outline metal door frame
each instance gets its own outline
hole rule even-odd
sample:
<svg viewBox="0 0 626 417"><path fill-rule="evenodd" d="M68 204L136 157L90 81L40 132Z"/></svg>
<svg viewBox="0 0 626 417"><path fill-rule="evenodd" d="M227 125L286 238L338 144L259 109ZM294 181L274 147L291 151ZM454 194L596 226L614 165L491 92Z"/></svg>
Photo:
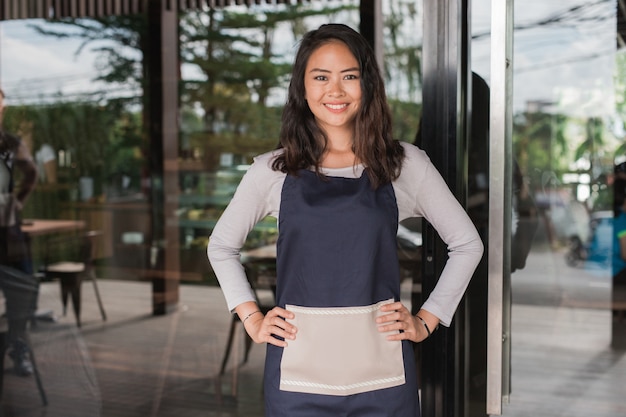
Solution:
<svg viewBox="0 0 626 417"><path fill-rule="evenodd" d="M510 390L510 262L512 135L512 42L513 0L491 0L491 54L489 137L489 208L487 320L487 388L485 402L485 414L502 414L502 401L507 401ZM471 94L470 14L471 0L443 1L439 0L424 0L423 85L422 146L440 172L459 201L466 207L467 157L466 146L470 129L469 117ZM426 417L452 417L468 415L468 377L467 366L471 327L466 315L466 305L462 300L451 327L437 332L419 347L422 357L422 415ZM447 258L447 249L431 226L425 223L423 229L423 293L426 298L434 287Z"/></svg>
<svg viewBox="0 0 626 417"><path fill-rule="evenodd" d="M490 145L489 208L489 243L488 262L489 268L487 372L487 414L501 415L503 401L507 402L510 391L511 319L511 282L510 267L512 176L512 86L513 52L513 0L491 0L491 78L489 147Z"/></svg>

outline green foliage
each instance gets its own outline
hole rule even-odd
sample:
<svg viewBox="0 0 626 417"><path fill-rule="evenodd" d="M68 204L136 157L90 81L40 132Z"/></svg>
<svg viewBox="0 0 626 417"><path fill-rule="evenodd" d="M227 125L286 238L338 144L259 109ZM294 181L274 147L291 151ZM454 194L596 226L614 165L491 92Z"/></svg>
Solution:
<svg viewBox="0 0 626 417"><path fill-rule="evenodd" d="M409 2L401 0L391 0L389 4L389 13L385 18L385 48L384 71L388 91L391 95L406 100L421 101L422 71L421 65L422 53L422 46L417 41L416 36L410 36L415 33L411 28L417 26L417 19L423 18L417 14L416 2Z"/></svg>
<svg viewBox="0 0 626 417"><path fill-rule="evenodd" d="M546 186L548 179L556 177L567 171L571 161L566 153L567 143L564 132L568 120L566 116L539 112L526 112L515 115L513 122L513 153L523 174L528 177L531 184L536 189Z"/></svg>
<svg viewBox="0 0 626 417"><path fill-rule="evenodd" d="M415 137L419 127L422 105L417 103L400 101L390 98L389 103L392 114L393 122L393 132L394 138L411 143L415 142Z"/></svg>
<svg viewBox="0 0 626 417"><path fill-rule="evenodd" d="M119 172L135 171L134 175L138 174L141 165L138 160L136 151L140 142L140 120L138 116L115 109L114 102L112 106L101 106L91 103L59 102L53 105L37 106L16 106L7 108L4 124L8 131L18 131L21 124L25 122L33 122L33 152L45 144L49 144L58 152L62 150L70 162L67 166L60 161L59 174L61 179L75 185L79 177L86 176L94 177L99 184Z"/></svg>
<svg viewBox="0 0 626 417"><path fill-rule="evenodd" d="M197 75L180 80L181 108L181 155L200 155L213 167L222 152L251 155L273 149L277 143L282 108L268 103L273 91L287 86L294 50L278 50L275 46L277 33L282 35L281 42L285 44L284 34L292 34L294 47L302 34L324 21L347 21L357 8L356 4L297 4L260 5L246 8L203 9L181 13L179 24L180 58L182 66L198 69ZM62 140L50 139L57 149L68 148L89 156L93 166L77 162L76 175L95 175L105 178L141 165L136 162L143 152L141 138L141 117L127 111L129 100L109 100L107 107L59 104L64 110L41 125L42 132L55 131ZM145 66L142 62L149 44L146 15L114 16L96 19L64 19L31 26L39 33L60 38L72 37L84 40L75 54L90 46L101 55L97 63L99 72L98 79L108 82L144 86ZM389 27L388 49L386 62L394 67L388 74L405 72L409 96L417 91L421 82L419 46L402 41L403 20L417 18L417 11L411 3L396 1L392 6L392 15L386 22ZM406 97L390 101L394 119L394 136L412 143L419 121L420 105L404 101ZM91 119L96 108L111 111L110 117L99 117L87 130L77 118ZM90 141L77 142L72 138L91 137Z"/></svg>

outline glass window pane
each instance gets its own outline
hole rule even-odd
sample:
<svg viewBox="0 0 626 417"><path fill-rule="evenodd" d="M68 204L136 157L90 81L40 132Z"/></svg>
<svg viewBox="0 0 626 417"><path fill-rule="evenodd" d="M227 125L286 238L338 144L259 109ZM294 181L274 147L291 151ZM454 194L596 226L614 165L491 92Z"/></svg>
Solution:
<svg viewBox="0 0 626 417"><path fill-rule="evenodd" d="M513 179L514 209L512 227L512 373L510 403L503 407L503 416L543 415L556 416L566 410L569 416L611 416L620 414L623 401L618 387L623 371L624 330L619 297L622 291L612 260L616 252L613 205L616 178L613 167L626 159L623 128L623 53L619 39L621 12L613 2L582 1L575 4L565 1L547 2L514 2L513 117ZM489 1L474 2L472 56L472 67L488 81L488 46L482 40L488 29ZM520 232L532 242L528 254L516 242Z"/></svg>
<svg viewBox="0 0 626 417"><path fill-rule="evenodd" d="M30 245L38 317L27 330L47 400L47 413L68 416L177 415L198 413L263 416L262 379L265 347L244 343L244 332L228 310L206 256L206 246L212 229L256 155L275 149L295 46L303 33L325 22L340 21L359 28L358 2L316 3L281 4L190 10L180 15L179 30L180 53L178 133L175 143L155 144L163 124L148 112L161 91L158 79L152 78L147 63L148 49L153 46L145 15L124 16L57 22L38 20L0 22L0 70L5 99L3 130L20 136L30 149L40 174L21 214ZM421 6L394 1L384 4L387 83L397 138L412 142L419 124L421 101L420 59ZM2 405L21 417L40 412L42 400L32 375L21 378L11 371L13 356L6 360ZM277 238L276 219L266 218L254 228L244 245L245 250L271 245ZM61 262L66 266L93 262L94 270L76 280L51 274L51 264ZM159 175L153 156L163 152L164 172L176 172L173 190L168 175ZM158 302L177 307L164 315L152 314ZM165 228L176 228L176 238L166 241L158 234ZM80 238L88 231L94 231L90 251ZM406 247L415 250L415 234L408 230ZM168 271L168 258L174 253L180 267ZM177 292L168 292L169 280L175 280ZM271 290L261 290L259 296L271 299ZM269 266L260 272L267 275L273 272ZM233 344L228 346L232 328Z"/></svg>

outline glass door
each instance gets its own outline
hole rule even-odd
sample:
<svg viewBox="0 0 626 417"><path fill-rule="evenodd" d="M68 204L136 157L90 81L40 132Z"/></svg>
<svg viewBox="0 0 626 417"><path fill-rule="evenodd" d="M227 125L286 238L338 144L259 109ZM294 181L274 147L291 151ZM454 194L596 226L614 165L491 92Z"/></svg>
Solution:
<svg viewBox="0 0 626 417"><path fill-rule="evenodd" d="M626 151L624 123L624 8L616 1L533 1L521 3L475 0L472 9L472 71L479 74L490 88L490 147L489 294L489 326L487 413L509 416L614 416L624 414L621 378L625 370L624 351L623 287L620 280L618 226L614 203L619 202Z"/></svg>

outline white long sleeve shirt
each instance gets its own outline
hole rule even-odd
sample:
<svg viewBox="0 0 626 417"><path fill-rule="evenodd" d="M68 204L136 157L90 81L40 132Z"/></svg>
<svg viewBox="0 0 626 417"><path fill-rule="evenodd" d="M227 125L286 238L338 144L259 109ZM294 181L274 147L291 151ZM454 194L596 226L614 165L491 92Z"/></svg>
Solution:
<svg viewBox="0 0 626 417"><path fill-rule="evenodd" d="M405 158L400 176L392 183L396 198L400 221L412 217L423 217L428 220L448 247L449 257L436 286L421 307L438 317L444 327L449 325L483 252L483 246L475 227L438 172L425 153L413 145L402 143L405 149ZM283 184L286 174L272 169L271 164L281 149L258 156L242 179L233 198L216 225L211 235L207 250L208 257L222 289L230 310L241 304L255 299L240 261L240 251L248 234L259 221L269 215L278 218ZM363 172L364 166L322 170L325 175L336 177L359 178Z"/></svg>

